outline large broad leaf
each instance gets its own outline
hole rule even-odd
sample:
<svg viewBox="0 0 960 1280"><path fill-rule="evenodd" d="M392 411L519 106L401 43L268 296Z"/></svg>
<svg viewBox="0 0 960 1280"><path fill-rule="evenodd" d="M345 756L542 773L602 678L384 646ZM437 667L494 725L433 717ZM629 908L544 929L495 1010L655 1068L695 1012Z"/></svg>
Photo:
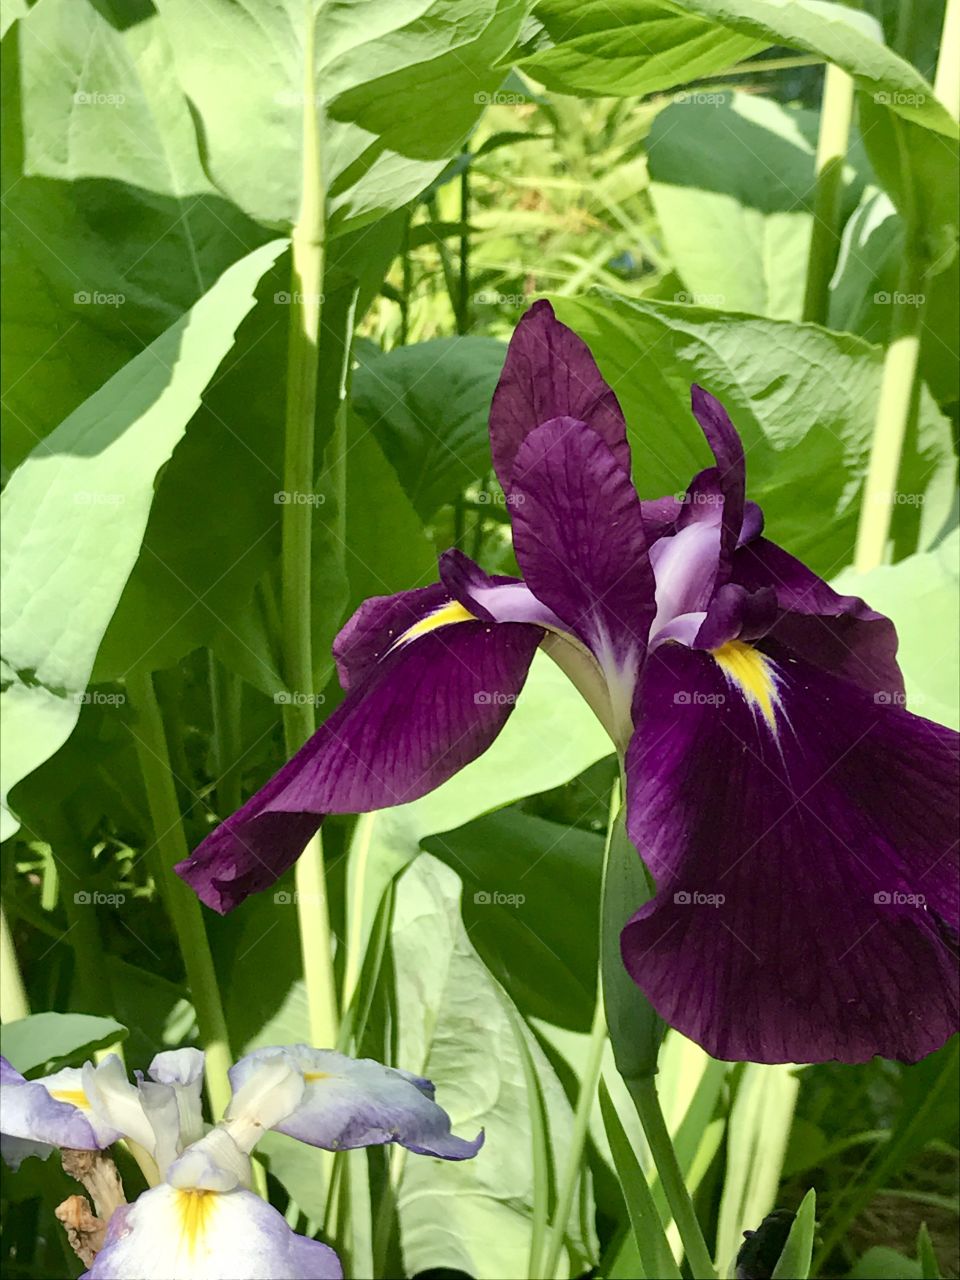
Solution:
<svg viewBox="0 0 960 1280"><path fill-rule="evenodd" d="M53 1071L66 1064L79 1065L97 1050L126 1039L127 1029L112 1019L90 1015L43 1012L6 1024L3 1028L3 1054L21 1074L37 1073L42 1068Z"/></svg>
<svg viewBox="0 0 960 1280"><path fill-rule="evenodd" d="M518 65L555 91L588 95L642 95L662 90L725 70L767 46L769 40L740 33L655 0L544 0L536 6L535 15L541 26L534 51L518 61Z"/></svg>
<svg viewBox="0 0 960 1280"><path fill-rule="evenodd" d="M139 552L153 497L156 474L180 439L206 385L233 339L236 326L252 305L256 283L285 246L276 240L234 265L189 312L65 420L16 471L3 496L4 526L3 570L5 579L2 651L11 685L3 695L10 712L5 791L53 753L72 732L99 645Z"/></svg>
<svg viewBox="0 0 960 1280"><path fill-rule="evenodd" d="M656 115L648 143L651 191L665 243L685 290L681 301L797 321L802 315L807 260L813 221L814 162L818 124L816 112L784 107L772 100L742 93L713 95L714 101L678 102ZM844 216L853 210L863 184L849 168Z"/></svg>
<svg viewBox="0 0 960 1280"><path fill-rule="evenodd" d="M489 471L488 416L493 392L504 362L504 344L490 337L468 336L432 340L364 358L354 374L353 400L358 413L372 428L421 518L428 521L440 505L457 497L469 483Z"/></svg>
<svg viewBox="0 0 960 1280"><path fill-rule="evenodd" d="M558 315L587 341L623 405L630 431L635 475L642 497L682 492L695 472L712 461L689 409L690 384L699 382L724 402L745 441L749 494L765 508L768 535L821 572L830 574L852 559L861 483L866 467L881 375L882 352L861 340L814 326L667 304L626 300L606 292L581 300L555 297ZM894 526L900 537L928 543L943 526L952 505L954 462L948 424L925 391L921 394L917 426L906 443L899 481L904 500L896 505Z"/></svg>
<svg viewBox="0 0 960 1280"><path fill-rule="evenodd" d="M373 10L364 0L338 0L317 6L315 93L325 107L326 123L321 149L324 180L329 194L332 230L370 221L414 198L436 177L464 140L501 77L490 70L512 47L525 9L520 0L397 0ZM291 225L299 208L307 3L302 0L281 0L268 6L251 0L210 0L201 7L192 0L157 0L174 50L179 78L196 111L210 173L220 188L258 220L274 225Z"/></svg>
<svg viewBox="0 0 960 1280"><path fill-rule="evenodd" d="M892 566L881 566L861 575L850 567L833 582L839 591L864 597L874 608L890 616L896 625L900 642L898 660L905 676L908 708L919 715L958 728L960 723L960 575L957 568L960 555L960 532L956 531L930 552L915 554Z"/></svg>
<svg viewBox="0 0 960 1280"><path fill-rule="evenodd" d="M459 905L460 883L454 872L426 854L399 881L392 934L397 1006L397 1065L433 1080L439 1101L449 1111L456 1132L472 1137L482 1126L486 1142L476 1159L454 1164L408 1157L403 1164L397 1203L406 1273L412 1275L438 1267L457 1269L484 1280L524 1274L529 1259L533 1187L531 1118L518 1035L523 1035L534 1064L546 1116L548 1157L556 1174L565 1168L572 1125L572 1112L561 1085L534 1037L510 1010L509 999L478 958L461 923ZM568 1227L566 1273L575 1276L590 1268L596 1257L588 1202L584 1215L576 1203Z"/></svg>
<svg viewBox="0 0 960 1280"><path fill-rule="evenodd" d="M270 236L217 193L202 171L188 106L176 84L168 48L156 15L116 30L87 0L44 0L3 41L3 175L4 201L3 396L8 412L4 435L4 464L11 469L70 412L182 315L230 265Z"/></svg>
<svg viewBox="0 0 960 1280"><path fill-rule="evenodd" d="M456 871L464 883L463 920L472 941L486 964L524 1014L583 1031L589 1030L595 1003L598 960L597 930L604 841L598 834L545 821L512 808L480 818L455 831L427 839L422 846Z"/></svg>
<svg viewBox="0 0 960 1280"><path fill-rule="evenodd" d="M538 652L522 693L502 733L489 750L435 791L409 804L360 817L349 859L347 895L347 969L352 976L359 971L379 904L387 885L416 857L423 838L456 828L482 814L568 781L610 752L610 740L578 693L550 659Z"/></svg>

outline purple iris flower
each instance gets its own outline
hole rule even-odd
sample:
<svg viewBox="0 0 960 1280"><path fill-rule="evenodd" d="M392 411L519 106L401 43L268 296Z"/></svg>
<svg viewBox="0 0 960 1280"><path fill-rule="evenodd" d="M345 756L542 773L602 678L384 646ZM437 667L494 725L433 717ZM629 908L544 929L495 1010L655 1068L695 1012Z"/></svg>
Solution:
<svg viewBox="0 0 960 1280"><path fill-rule="evenodd" d="M746 499L743 443L718 399L694 386L691 406L716 460L677 498L642 502L633 489L624 415L585 345L542 300L523 317L512 339L491 409L491 455L512 515L515 553L524 579L492 578L457 550L441 557L439 584L365 602L341 632L333 646L346 699L301 751L176 869L206 903L224 913L288 869L327 813L361 812L411 801L437 786L485 750L503 727L539 645L569 674L604 723L625 764L628 832L656 881L657 894L624 925L622 951L626 968L664 1019L719 1058L763 1062L869 1059L874 1053L913 1061L942 1045L957 1023L957 734L905 710L894 625L857 598L842 596L763 534L762 512Z"/></svg>

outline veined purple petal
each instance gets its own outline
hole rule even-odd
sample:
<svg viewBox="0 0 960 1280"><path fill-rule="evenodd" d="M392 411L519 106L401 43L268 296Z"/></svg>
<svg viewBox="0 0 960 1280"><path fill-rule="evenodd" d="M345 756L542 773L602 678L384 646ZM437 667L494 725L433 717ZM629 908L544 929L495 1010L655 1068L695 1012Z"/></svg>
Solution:
<svg viewBox="0 0 960 1280"><path fill-rule="evenodd" d="M141 1194L134 1203L121 1208L112 1215L105 1243L83 1280L238 1280L341 1280L343 1273L338 1258L330 1247L292 1232L281 1213L253 1192L238 1189L227 1193L179 1188L163 1183Z"/></svg>
<svg viewBox="0 0 960 1280"><path fill-rule="evenodd" d="M451 593L441 582L390 596L372 597L364 601L334 639L333 652L341 686L347 693L373 676L383 659L398 638L451 602Z"/></svg>
<svg viewBox="0 0 960 1280"><path fill-rule="evenodd" d="M655 587L638 498L630 480L602 438L586 424L571 418L557 418L530 433L517 453L513 472L514 548L528 587L592 652L612 685L628 671L631 679L640 664L655 609Z"/></svg>
<svg viewBox="0 0 960 1280"><path fill-rule="evenodd" d="M396 635L365 683L358 685L303 748L251 799L211 834L176 870L206 904L223 913L232 909L249 894L265 888L293 864L326 814L362 812L401 804L425 795L487 749L504 725L523 686L533 654L543 635L541 628L520 624L494 626L476 621L459 621L463 607L447 603L455 617L442 626L433 612L418 619L416 636ZM386 602L387 617L393 618L391 599Z"/></svg>
<svg viewBox="0 0 960 1280"><path fill-rule="evenodd" d="M495 622L524 622L567 634L569 629L550 608L537 599L522 580L503 576L493 577L487 574L466 555L455 548L444 552L439 561L440 576L451 594L480 620Z"/></svg>
<svg viewBox="0 0 960 1280"><path fill-rule="evenodd" d="M715 457L717 477L723 497L721 550L718 585L728 580L733 554L740 540L744 519L746 477L744 450L739 435L723 405L707 391L695 384L691 389L691 403L693 412Z"/></svg>
<svg viewBox="0 0 960 1280"><path fill-rule="evenodd" d="M26 1155L39 1153L20 1143L29 1143L85 1150L100 1149L117 1140L120 1133L96 1122L82 1087L81 1072L77 1069L65 1069L41 1080L28 1081L4 1058L0 1058L0 1127L4 1136L18 1141L4 1144L4 1155L15 1168Z"/></svg>
<svg viewBox="0 0 960 1280"><path fill-rule="evenodd" d="M293 1112L272 1126L278 1131L315 1146L336 1150L396 1142L414 1152L454 1160L472 1158L483 1143L483 1133L472 1141L452 1136L450 1117L433 1099L434 1089L430 1081L385 1066L370 1059L353 1059L331 1050L318 1050L304 1044L257 1050L241 1059L229 1072L234 1094L279 1057L296 1064L302 1073L305 1085L302 1100Z"/></svg>
<svg viewBox="0 0 960 1280"><path fill-rule="evenodd" d="M903 679L896 660L898 641L893 621L870 608L861 598L840 595L798 560L771 541L762 538L736 552L733 579L751 591L772 587L780 611L769 634L799 658L856 684L867 692L885 695L889 701L903 705Z"/></svg>
<svg viewBox="0 0 960 1280"><path fill-rule="evenodd" d="M628 829L657 881L658 893L625 927L621 940L626 967L664 1018L717 1058L762 1062L863 1061L876 1054L913 1061L938 1048L957 1027L957 734L889 704L804 662L761 655L747 646L712 655L666 645L648 659L635 735L627 759Z"/></svg>
<svg viewBox="0 0 960 1280"><path fill-rule="evenodd" d="M776 595L771 587L763 587L750 591L736 583L727 583L716 592L691 647L710 650L717 649L735 639L755 640L769 634L778 614Z"/></svg>
<svg viewBox="0 0 960 1280"><path fill-rule="evenodd" d="M623 415L615 395L603 378L586 343L556 318L550 302L540 299L523 315L511 339L503 371L493 398L490 417L491 449L495 468L505 493L511 494L515 458L527 435L549 420L566 416L585 422L604 439L619 468L630 477L630 454Z"/></svg>

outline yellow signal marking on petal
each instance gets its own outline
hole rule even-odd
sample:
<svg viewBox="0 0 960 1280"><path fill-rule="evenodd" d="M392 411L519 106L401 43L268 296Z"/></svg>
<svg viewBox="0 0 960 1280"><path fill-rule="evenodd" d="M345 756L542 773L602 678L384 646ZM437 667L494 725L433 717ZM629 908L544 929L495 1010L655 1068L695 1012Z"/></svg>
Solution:
<svg viewBox="0 0 960 1280"><path fill-rule="evenodd" d="M749 704L760 711L772 730L776 731L775 705L777 701L777 689L771 665L768 659L753 646L743 641L733 640L710 652L727 678L737 686Z"/></svg>
<svg viewBox="0 0 960 1280"><path fill-rule="evenodd" d="M334 1078L332 1073L318 1071L314 1072L305 1072L303 1076L305 1083L311 1083L320 1080Z"/></svg>
<svg viewBox="0 0 960 1280"><path fill-rule="evenodd" d="M180 1222L181 1234L190 1255L194 1255L208 1230L216 1207L218 1193L196 1188L178 1189L176 1193L175 1210Z"/></svg>
<svg viewBox="0 0 960 1280"><path fill-rule="evenodd" d="M51 1097L59 1101L65 1102L82 1109L89 1109L89 1103L85 1092L81 1089L65 1089L61 1090L50 1090Z"/></svg>
<svg viewBox="0 0 960 1280"><path fill-rule="evenodd" d="M401 645L444 626L477 619L458 601L451 601L416 622L394 641L391 647L391 651Z"/></svg>

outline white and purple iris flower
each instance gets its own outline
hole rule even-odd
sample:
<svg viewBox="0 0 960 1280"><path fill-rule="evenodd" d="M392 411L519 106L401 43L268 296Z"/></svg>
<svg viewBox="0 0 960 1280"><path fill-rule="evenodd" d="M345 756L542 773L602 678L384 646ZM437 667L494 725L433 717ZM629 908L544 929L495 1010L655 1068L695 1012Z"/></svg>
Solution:
<svg viewBox="0 0 960 1280"><path fill-rule="evenodd" d="M99 1150L122 1138L136 1144L142 1167L155 1169L154 1185L112 1215L104 1244L83 1280L246 1280L339 1280L343 1273L337 1255L327 1245L294 1233L280 1213L251 1190L250 1151L267 1130L276 1129L311 1145L333 1151L396 1142L415 1152L459 1161L476 1155L484 1135L470 1141L452 1136L448 1114L436 1104L431 1081L367 1060L355 1060L333 1051L298 1045L255 1050L230 1069L232 1097L224 1118L213 1128L203 1123L201 1109L203 1054L195 1048L164 1052L154 1057L146 1078L131 1084L118 1057L28 1081L0 1057L0 1114L4 1158L15 1167L29 1154L46 1155L55 1147Z"/></svg>
<svg viewBox="0 0 960 1280"><path fill-rule="evenodd" d="M177 870L207 905L225 913L291 866L326 814L369 811L410 801L433 789L485 750L503 727L540 645L568 672L607 728L625 765L628 832L656 881L657 894L628 920L635 903L624 903L623 960L663 1019L719 1058L762 1062L863 1061L876 1054L912 1061L938 1048L957 1027L957 734L905 710L894 625L857 598L842 596L763 534L762 512L745 498L745 458L740 437L718 399L694 386L691 405L716 462L693 478L683 498L642 502L634 491L624 417L585 344L538 301L516 328L491 409L491 455L512 514L514 546L523 579L491 578L457 550L441 557L439 584L365 602L342 630L333 646L346 699L306 745L244 806L219 826Z"/></svg>

